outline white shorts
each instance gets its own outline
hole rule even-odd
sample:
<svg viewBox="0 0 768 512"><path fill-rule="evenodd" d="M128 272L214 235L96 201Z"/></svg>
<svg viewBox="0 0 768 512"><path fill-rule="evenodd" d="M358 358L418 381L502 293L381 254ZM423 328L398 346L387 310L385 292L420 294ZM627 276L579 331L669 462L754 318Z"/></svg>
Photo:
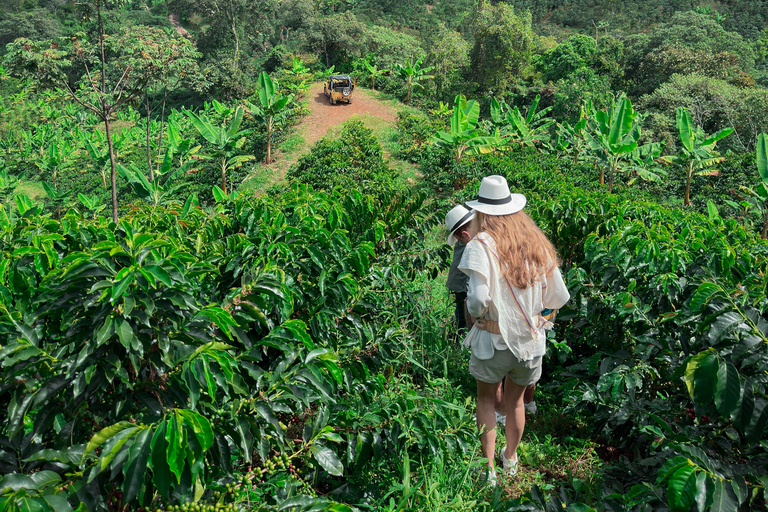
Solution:
<svg viewBox="0 0 768 512"><path fill-rule="evenodd" d="M494 355L491 359L481 360L472 355L469 364L470 373L479 381L491 384L500 382L505 376L509 376L512 381L521 386L527 386L535 383L540 379L542 371L542 357L538 356L528 361L521 361L509 350L500 350L496 349Z"/></svg>

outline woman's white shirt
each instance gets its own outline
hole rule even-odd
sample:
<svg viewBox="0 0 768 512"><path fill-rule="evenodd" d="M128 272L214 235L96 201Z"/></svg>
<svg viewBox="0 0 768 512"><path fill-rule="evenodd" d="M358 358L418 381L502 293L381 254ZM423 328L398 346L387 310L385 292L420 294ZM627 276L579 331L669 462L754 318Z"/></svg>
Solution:
<svg viewBox="0 0 768 512"><path fill-rule="evenodd" d="M501 334L495 334L473 327L464 342L468 346L487 343L489 337L495 349L501 350L509 349L520 361L527 361L545 354L545 321L540 314L543 309L559 309L568 301L570 297L559 269L554 263L550 270L535 280L534 284L523 290L507 284L496 259L496 243L490 235L484 232L479 234L467 245L458 268L469 275L469 287L467 297L467 309L473 317L498 321Z"/></svg>

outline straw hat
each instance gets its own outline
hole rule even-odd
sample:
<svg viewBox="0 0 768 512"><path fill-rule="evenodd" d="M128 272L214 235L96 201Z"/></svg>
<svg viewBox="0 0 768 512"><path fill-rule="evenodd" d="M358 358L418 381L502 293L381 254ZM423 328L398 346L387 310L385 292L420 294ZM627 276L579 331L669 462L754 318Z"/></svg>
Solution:
<svg viewBox="0 0 768 512"><path fill-rule="evenodd" d="M457 238L454 235L454 231L468 222L470 222L475 216L475 212L467 209L462 205L456 206L448 212L445 218L445 224L449 232L446 244L453 246L457 242Z"/></svg>
<svg viewBox="0 0 768 512"><path fill-rule="evenodd" d="M506 215L515 213L523 209L526 203L526 199L524 195L516 193L511 195L506 179L503 176L495 175L484 177L481 183L478 194L478 200L466 202L474 210L490 215Z"/></svg>

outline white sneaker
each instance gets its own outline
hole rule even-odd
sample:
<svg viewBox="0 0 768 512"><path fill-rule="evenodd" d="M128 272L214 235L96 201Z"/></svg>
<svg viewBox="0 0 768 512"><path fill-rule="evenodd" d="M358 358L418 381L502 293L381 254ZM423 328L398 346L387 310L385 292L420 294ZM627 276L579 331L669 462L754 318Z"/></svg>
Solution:
<svg viewBox="0 0 768 512"><path fill-rule="evenodd" d="M495 469L491 469L487 466L476 469L476 474L479 478L482 485L489 485L494 488L498 483L497 475Z"/></svg>
<svg viewBox="0 0 768 512"><path fill-rule="evenodd" d="M502 462L502 466L505 473L509 474L510 477L515 477L519 469L517 468L519 460L515 453L515 459L513 462L505 457L506 446L500 451L500 458Z"/></svg>
<svg viewBox="0 0 768 512"><path fill-rule="evenodd" d="M532 401L523 405L526 411L532 415L535 415L537 411L537 406L535 401Z"/></svg>
<svg viewBox="0 0 768 512"><path fill-rule="evenodd" d="M497 411L495 411L496 419L497 423L505 427L506 415L502 415Z"/></svg>

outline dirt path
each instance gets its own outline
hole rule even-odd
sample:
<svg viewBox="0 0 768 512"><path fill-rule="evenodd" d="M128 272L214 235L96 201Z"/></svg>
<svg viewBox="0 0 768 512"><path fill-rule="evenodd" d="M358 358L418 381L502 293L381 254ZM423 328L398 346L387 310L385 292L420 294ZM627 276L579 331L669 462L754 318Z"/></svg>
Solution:
<svg viewBox="0 0 768 512"><path fill-rule="evenodd" d="M310 87L306 96L309 112L294 129L290 138L298 142L285 152L276 147L273 151L273 161L271 165L262 164L260 171L264 176L259 184L248 188L263 189L284 179L289 168L299 157L309 151L312 145L327 134L329 130L344 123L353 117L360 120L369 128L373 129L375 134L379 135L383 128L393 126L396 121L397 113L395 101L383 101L376 98L374 92L359 87L355 89L352 103L343 102L332 105L324 94L322 82L315 82ZM385 141L380 140L383 146Z"/></svg>
<svg viewBox="0 0 768 512"><path fill-rule="evenodd" d="M168 14L169 21L179 35L188 39L192 41L192 36L180 23L180 18L179 14L175 13Z"/></svg>
<svg viewBox="0 0 768 512"><path fill-rule="evenodd" d="M355 90L352 103L340 102L335 105L331 105L328 99L323 93L321 83L317 83L309 90L316 92L310 97L309 104L310 114L302 121L301 126L302 134L305 140L310 146L326 134L330 127L342 124L354 115L379 118L391 123L395 123L397 113L392 105L375 99L369 91L359 88Z"/></svg>

